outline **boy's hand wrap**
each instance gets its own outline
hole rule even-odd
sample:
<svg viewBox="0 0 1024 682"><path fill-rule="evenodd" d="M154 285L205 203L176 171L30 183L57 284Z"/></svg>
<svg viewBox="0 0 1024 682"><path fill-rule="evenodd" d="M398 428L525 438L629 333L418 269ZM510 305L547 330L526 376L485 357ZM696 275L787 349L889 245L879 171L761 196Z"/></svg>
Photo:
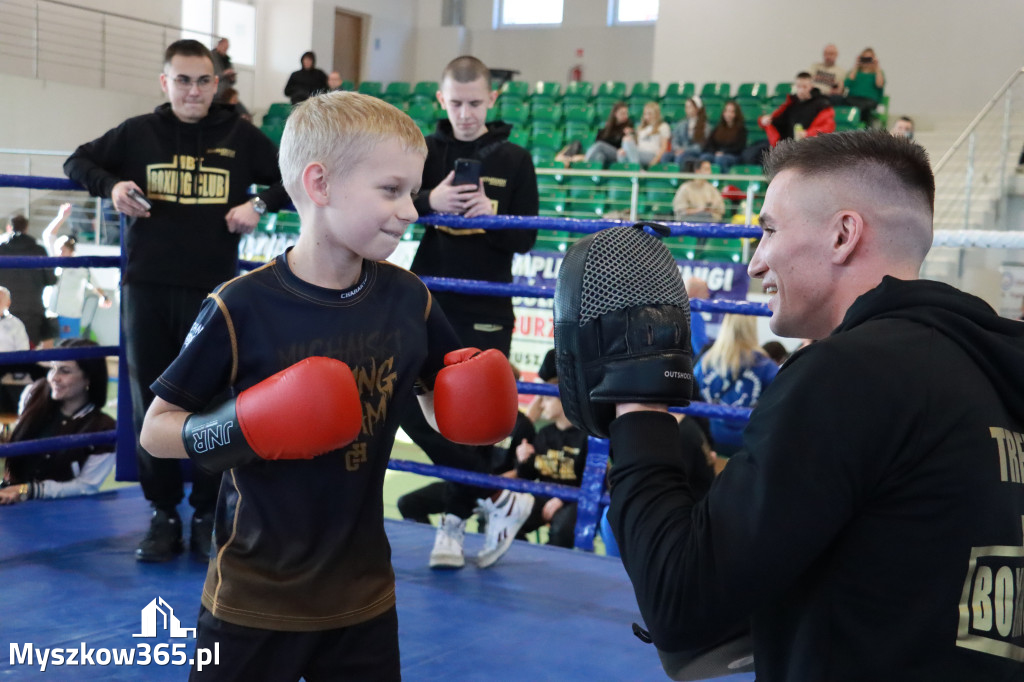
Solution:
<svg viewBox="0 0 1024 682"><path fill-rule="evenodd" d="M448 353L445 357L446 367L438 373L434 387L434 410L439 431L445 438L458 443L470 445L492 445L507 437L513 431L518 411L518 397L515 378L508 360L499 350L491 349L482 352L475 348L465 348Z"/></svg>
<svg viewBox="0 0 1024 682"><path fill-rule="evenodd" d="M186 452L199 467L210 472L220 472L261 458L266 460L289 459L309 459L352 443L360 434L362 419L361 403L353 374L345 362L323 357L311 357L300 361L243 391L235 398L207 412L189 415L183 427L182 436Z"/></svg>

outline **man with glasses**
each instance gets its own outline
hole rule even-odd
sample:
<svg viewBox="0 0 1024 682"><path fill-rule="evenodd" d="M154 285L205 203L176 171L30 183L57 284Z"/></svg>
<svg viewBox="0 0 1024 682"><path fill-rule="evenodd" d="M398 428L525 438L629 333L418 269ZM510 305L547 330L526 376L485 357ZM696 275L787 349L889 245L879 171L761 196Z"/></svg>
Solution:
<svg viewBox="0 0 1024 682"><path fill-rule="evenodd" d="M153 395L149 387L177 355L209 290L236 275L239 237L254 230L264 212L277 210L289 201L280 181L276 147L258 129L240 118L234 108L214 103L218 81L209 49L195 40L180 40L167 47L160 83L169 101L151 113L131 118L98 138L81 146L64 162L65 173L95 196L110 197L116 209L129 217L124 246L128 262L122 276L122 317L132 396L136 438ZM176 508L183 496L183 480L179 462L155 458L138 446L139 477L145 495L154 509L149 530L136 552L138 561L167 561L183 551L181 524ZM193 507L190 547L194 558L207 560L219 479L195 470L189 502ZM251 199L247 191L252 184L272 186Z"/></svg>

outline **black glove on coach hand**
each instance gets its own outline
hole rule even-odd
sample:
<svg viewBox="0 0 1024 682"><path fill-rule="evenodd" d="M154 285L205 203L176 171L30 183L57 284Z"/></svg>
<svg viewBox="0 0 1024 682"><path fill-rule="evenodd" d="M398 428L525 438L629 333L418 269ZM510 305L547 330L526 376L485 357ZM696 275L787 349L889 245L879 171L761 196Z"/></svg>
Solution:
<svg viewBox="0 0 1024 682"><path fill-rule="evenodd" d="M608 437L610 424L615 416L615 403L631 402L688 405L693 381L689 318L689 302L679 270L667 247L658 238L644 231L645 225L667 236L667 227L650 223L639 223L631 227L609 228L581 239L569 249L559 271L554 300L555 345L560 394L567 418L577 427L596 437Z"/></svg>

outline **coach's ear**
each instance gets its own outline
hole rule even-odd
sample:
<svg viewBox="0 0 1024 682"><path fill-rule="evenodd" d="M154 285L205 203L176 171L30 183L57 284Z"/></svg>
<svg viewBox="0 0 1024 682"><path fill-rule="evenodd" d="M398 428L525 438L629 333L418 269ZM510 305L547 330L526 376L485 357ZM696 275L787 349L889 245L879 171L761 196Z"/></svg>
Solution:
<svg viewBox="0 0 1024 682"><path fill-rule="evenodd" d="M832 247L832 262L837 265L846 264L856 251L863 236L865 227L862 215L855 211L844 210L836 213L833 219L833 226L834 241Z"/></svg>

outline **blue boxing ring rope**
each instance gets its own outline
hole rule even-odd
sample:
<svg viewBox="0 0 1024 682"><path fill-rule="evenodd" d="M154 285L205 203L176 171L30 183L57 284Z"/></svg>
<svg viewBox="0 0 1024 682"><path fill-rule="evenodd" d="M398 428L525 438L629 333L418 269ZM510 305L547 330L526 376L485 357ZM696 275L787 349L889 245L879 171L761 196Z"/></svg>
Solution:
<svg viewBox="0 0 1024 682"><path fill-rule="evenodd" d="M534 493L578 501L575 547L591 552L601 509L611 501L603 489L609 452L607 440L590 437L588 441L588 453L581 488L485 474L391 458L388 468L479 486ZM0 445L0 457L13 457L75 447L116 444L118 480L137 480L132 477L120 477L126 467L134 475L136 444L132 424L132 404L122 325L118 346L78 347L0 353L0 365L8 364L93 357L117 356L119 360L117 403L117 430L57 437ZM419 218L418 223L458 228L469 227L488 229L544 229L586 234L617 226L632 225L634 221L568 219L547 217L489 216L471 219L453 215L433 214ZM458 279L423 277L424 282L431 291L457 291L469 294L512 297L553 298L554 288ZM0 268L117 267L124 271L126 254L122 247L121 256L29 257L0 257ZM756 238L762 234L759 228L727 224L666 222L673 236L736 238ZM0 187L82 191L81 187L67 179L0 174ZM771 314L766 306L758 303L693 299L690 307L697 312L722 312L767 316ZM696 416L743 421L749 419L750 410L695 402L689 406L672 410ZM558 395L557 385L518 382L519 394ZM125 244L126 217L120 216L120 244ZM240 269L250 270L264 263L240 260Z"/></svg>

